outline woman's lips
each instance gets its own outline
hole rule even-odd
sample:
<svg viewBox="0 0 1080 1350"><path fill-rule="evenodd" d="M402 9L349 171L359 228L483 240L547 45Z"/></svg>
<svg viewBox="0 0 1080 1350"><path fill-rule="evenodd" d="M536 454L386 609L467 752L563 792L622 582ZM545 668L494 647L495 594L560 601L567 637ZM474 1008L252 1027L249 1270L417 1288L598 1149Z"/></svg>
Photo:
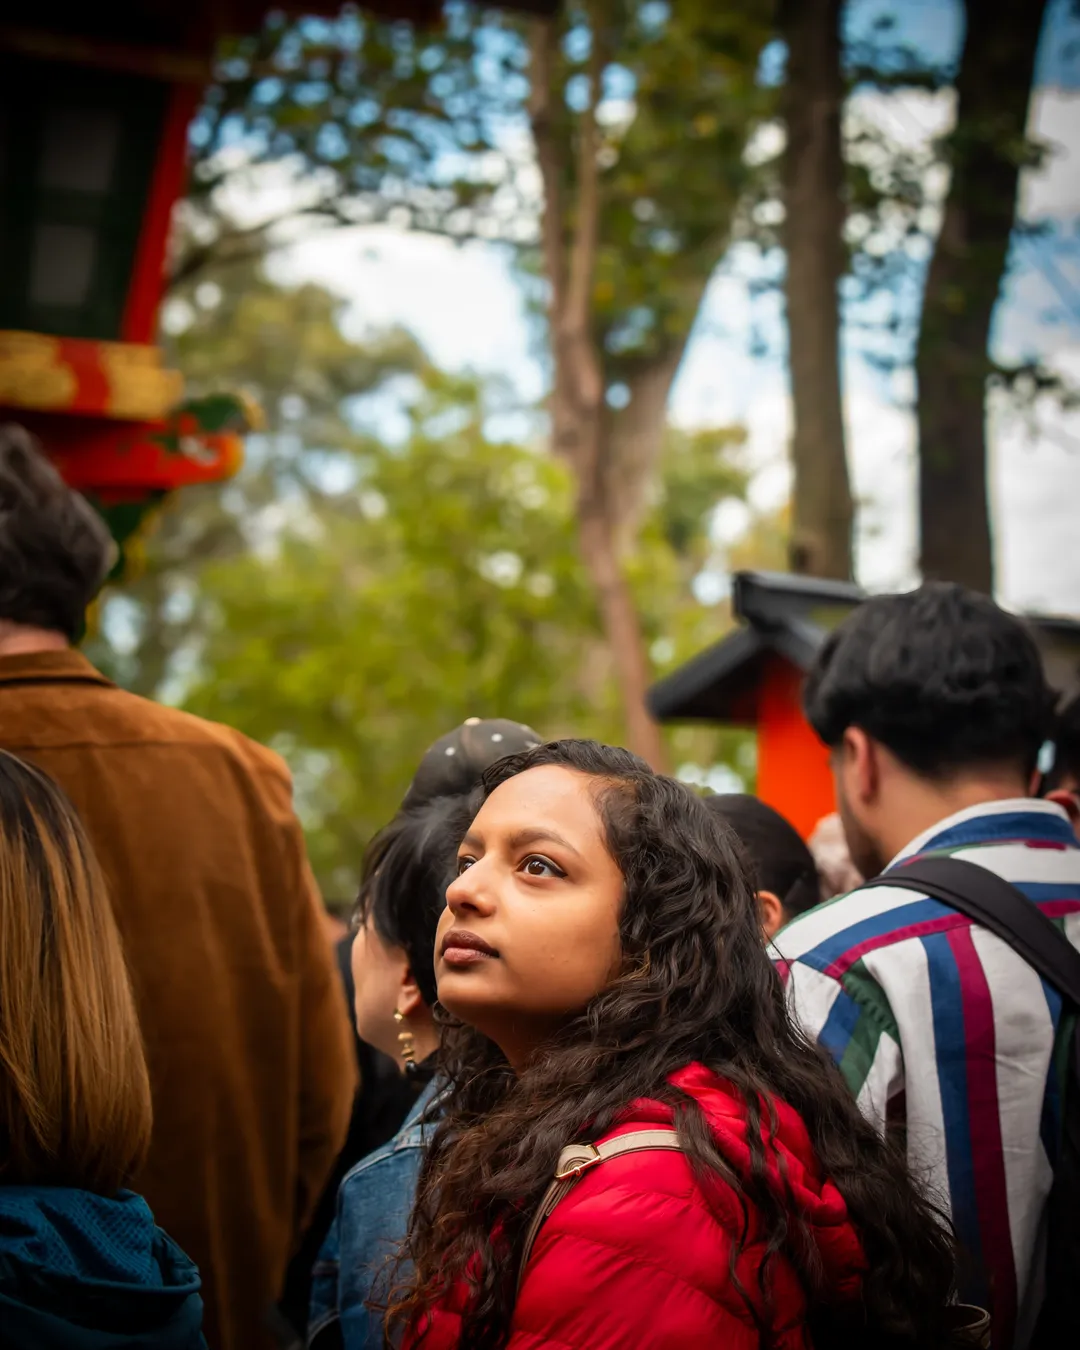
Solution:
<svg viewBox="0 0 1080 1350"><path fill-rule="evenodd" d="M465 967L499 957L497 950L477 935L466 930L452 929L444 938L441 949L442 959L447 965Z"/></svg>

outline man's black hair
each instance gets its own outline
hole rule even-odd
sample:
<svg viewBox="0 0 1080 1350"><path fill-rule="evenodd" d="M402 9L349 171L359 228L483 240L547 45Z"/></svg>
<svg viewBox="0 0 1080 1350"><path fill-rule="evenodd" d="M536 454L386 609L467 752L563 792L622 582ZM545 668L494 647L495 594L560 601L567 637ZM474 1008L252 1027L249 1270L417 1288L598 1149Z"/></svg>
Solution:
<svg viewBox="0 0 1080 1350"><path fill-rule="evenodd" d="M946 779L966 770L1006 765L1028 776L1034 771L1040 748L1050 731L1053 701L1037 646L1026 625L979 592L952 583L928 583L907 594L874 597L861 604L827 639L808 677L804 697L806 716L820 737L829 747L839 745L847 728L859 727L915 772L930 779Z"/></svg>
<svg viewBox="0 0 1080 1350"><path fill-rule="evenodd" d="M75 641L83 630L86 610L107 577L116 555L115 545L103 520L83 496L68 488L28 434L16 425L0 426L0 619L60 632L70 641Z"/></svg>
<svg viewBox="0 0 1080 1350"><path fill-rule="evenodd" d="M355 921L362 924L369 918L384 943L405 950L412 974L428 1007L436 1003L437 991L434 970L434 949L437 925L445 904L446 889L455 874L456 851L474 815L469 796L440 797L403 810L371 840L364 857Z"/></svg>
<svg viewBox="0 0 1080 1350"><path fill-rule="evenodd" d="M745 794L718 794L703 799L707 808L726 823L736 835L753 870L756 890L770 891L777 896L787 914L792 917L813 907L821 901L820 883L814 860L807 845L787 819L756 797Z"/></svg>
<svg viewBox="0 0 1080 1350"><path fill-rule="evenodd" d="M1053 732L1054 756L1052 765L1044 780L1042 787L1044 792L1080 783L1080 692L1069 700L1057 715Z"/></svg>

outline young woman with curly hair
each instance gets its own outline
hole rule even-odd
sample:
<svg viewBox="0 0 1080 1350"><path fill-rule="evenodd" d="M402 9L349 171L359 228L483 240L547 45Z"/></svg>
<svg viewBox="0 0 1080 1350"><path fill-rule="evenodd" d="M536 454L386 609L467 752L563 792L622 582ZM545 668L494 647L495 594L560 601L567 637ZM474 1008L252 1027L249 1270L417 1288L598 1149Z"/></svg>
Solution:
<svg viewBox="0 0 1080 1350"><path fill-rule="evenodd" d="M439 1000L450 1016L443 1043L450 1095L425 1163L405 1254L413 1269L388 1309L388 1332L421 1350L655 1350L838 1347L936 1347L948 1344L952 1246L937 1214L909 1180L902 1158L865 1123L837 1072L789 1021L780 983L763 950L756 900L727 830L690 791L621 749L564 740L501 761L485 774L482 803L462 844L435 946ZM675 1125L679 1147L625 1153L587 1167L543 1223L518 1281L530 1224L565 1146Z"/></svg>

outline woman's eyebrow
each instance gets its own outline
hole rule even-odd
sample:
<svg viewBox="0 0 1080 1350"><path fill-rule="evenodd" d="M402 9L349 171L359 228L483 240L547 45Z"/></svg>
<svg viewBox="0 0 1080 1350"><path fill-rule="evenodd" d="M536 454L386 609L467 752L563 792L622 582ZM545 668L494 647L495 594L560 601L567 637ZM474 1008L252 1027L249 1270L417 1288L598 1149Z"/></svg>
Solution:
<svg viewBox="0 0 1080 1350"><path fill-rule="evenodd" d="M580 853L569 841L554 831L546 828L536 827L527 827L510 834L507 838L507 845L513 851L540 842L551 842L559 845L579 857Z"/></svg>

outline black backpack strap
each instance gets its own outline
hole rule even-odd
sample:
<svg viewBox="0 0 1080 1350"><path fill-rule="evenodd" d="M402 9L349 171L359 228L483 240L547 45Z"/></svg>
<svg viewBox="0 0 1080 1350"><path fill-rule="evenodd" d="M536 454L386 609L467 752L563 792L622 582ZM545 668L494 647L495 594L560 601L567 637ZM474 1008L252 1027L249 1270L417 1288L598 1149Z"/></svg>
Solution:
<svg viewBox="0 0 1080 1350"><path fill-rule="evenodd" d="M906 888L936 899L963 913L1001 938L1074 1006L1080 1009L1080 952L1020 889L978 864L949 856L926 856L888 871L867 885L866 890L884 885Z"/></svg>

